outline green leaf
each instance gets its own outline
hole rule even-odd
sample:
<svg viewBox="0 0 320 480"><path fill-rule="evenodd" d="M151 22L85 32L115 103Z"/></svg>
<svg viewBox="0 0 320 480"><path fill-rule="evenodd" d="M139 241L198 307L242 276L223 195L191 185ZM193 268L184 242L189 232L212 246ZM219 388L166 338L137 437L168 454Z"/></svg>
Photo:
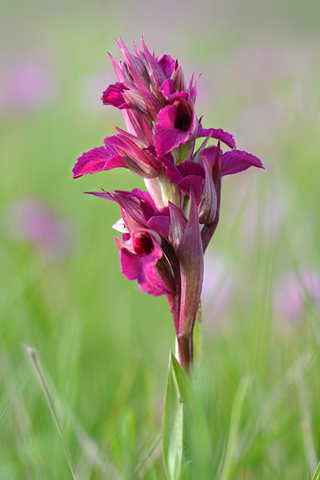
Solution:
<svg viewBox="0 0 320 480"><path fill-rule="evenodd" d="M312 480L320 480L320 462L316 470L316 472L315 472L313 477Z"/></svg>
<svg viewBox="0 0 320 480"><path fill-rule="evenodd" d="M190 408L190 401L191 385L185 373L180 365L174 355L170 352L166 393L164 406L163 429L163 455L168 477L171 480L178 480L182 478L181 476L186 470L190 462L190 456L187 435L187 419Z"/></svg>

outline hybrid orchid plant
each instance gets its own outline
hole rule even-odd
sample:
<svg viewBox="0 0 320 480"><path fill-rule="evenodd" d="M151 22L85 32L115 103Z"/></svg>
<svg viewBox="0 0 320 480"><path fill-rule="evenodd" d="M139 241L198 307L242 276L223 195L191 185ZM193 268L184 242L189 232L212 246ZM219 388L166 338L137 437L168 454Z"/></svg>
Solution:
<svg viewBox="0 0 320 480"><path fill-rule="evenodd" d="M130 192L119 190L112 192L85 192L118 203L122 217L113 227L122 234L122 239L115 238L120 257L122 272L130 280L137 280L140 290L154 296L165 295L169 305L175 327L179 363L186 372L190 372L193 361L193 332L200 303L204 264L204 253L218 225L221 193L221 180L223 176L241 172L252 166L263 168L262 162L255 156L244 151L237 150L233 136L221 129L202 127L202 118L195 114L198 79L192 75L190 82L186 83L183 71L177 61L168 55L155 56L149 52L142 38L140 51L134 44L132 54L120 37L118 45L124 58L118 64L110 54L118 81L107 88L102 95L102 104L114 106L122 111L127 131L116 127L117 134L104 138L104 145L90 150L79 157L73 169L74 178L116 168L125 168L144 179L147 191L136 188ZM222 150L220 143L226 144L227 151ZM196 149L196 139L204 139L200 143ZM216 145L208 143L216 139Z"/></svg>

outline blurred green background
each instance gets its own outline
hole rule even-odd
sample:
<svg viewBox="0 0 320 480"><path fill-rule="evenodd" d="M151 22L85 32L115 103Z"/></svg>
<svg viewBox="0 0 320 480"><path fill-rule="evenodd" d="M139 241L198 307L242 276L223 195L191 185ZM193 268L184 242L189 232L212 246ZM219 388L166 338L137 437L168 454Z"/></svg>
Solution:
<svg viewBox="0 0 320 480"><path fill-rule="evenodd" d="M174 330L165 299L141 294L135 282L128 282L121 273L111 226L120 216L116 205L85 195L82 191L143 188L143 181L122 169L72 180L71 170L77 157L114 133L114 126L124 127L120 112L100 104L101 92L116 79L107 51L119 61L120 57L115 41L120 35L129 46L132 38L139 47L142 33L149 49L178 58L187 78L201 72L196 110L205 127L222 128L234 134L238 149L253 153L265 163L266 171L248 171L223 181L221 222L207 252L203 295L204 325L204 364L197 387L207 430L195 437L195 465L200 479L310 479L320 456L319 372L320 234L319 185L320 73L320 3L315 1L164 1L21 2L1 0L0 142L1 162L0 193L0 479L71 479L61 442L23 344L32 345L37 351L80 479L165 478L159 440L169 349L174 347ZM237 407L233 400L242 378L251 378L236 433L231 427ZM203 461L201 444L209 444L210 455ZM234 448L230 450L230 438L234 438Z"/></svg>

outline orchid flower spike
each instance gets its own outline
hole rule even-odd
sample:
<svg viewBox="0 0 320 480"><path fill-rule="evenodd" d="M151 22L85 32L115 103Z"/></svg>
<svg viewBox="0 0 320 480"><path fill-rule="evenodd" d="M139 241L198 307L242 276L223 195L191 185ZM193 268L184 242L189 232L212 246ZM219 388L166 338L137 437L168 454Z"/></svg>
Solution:
<svg viewBox="0 0 320 480"><path fill-rule="evenodd" d="M176 333L180 363L187 372L191 367L193 358L193 330L199 308L203 279L204 253L218 225L220 212L222 176L243 172L250 167L264 168L262 162L252 154L237 149L233 136L221 129L202 127L202 117L197 116L195 109L199 75L195 81L193 75L188 84L178 62L169 55L156 56L148 50L142 37L140 50L133 44L133 54L120 37L118 45L123 57L118 64L110 54L117 79L115 83L108 86L102 95L103 105L116 107L122 111L126 130L116 127L116 134L105 138L102 145L82 154L78 159L73 169L73 178L116 168L125 168L144 179L147 192L136 188L129 192L118 190L114 192L87 192L116 203L120 206L121 218L113 227L122 233L122 239L116 237L122 271L129 280L137 280L140 290L154 296L165 295L172 315ZM199 148L195 149L196 139L204 139ZM225 144L226 152L222 150L221 143Z"/></svg>

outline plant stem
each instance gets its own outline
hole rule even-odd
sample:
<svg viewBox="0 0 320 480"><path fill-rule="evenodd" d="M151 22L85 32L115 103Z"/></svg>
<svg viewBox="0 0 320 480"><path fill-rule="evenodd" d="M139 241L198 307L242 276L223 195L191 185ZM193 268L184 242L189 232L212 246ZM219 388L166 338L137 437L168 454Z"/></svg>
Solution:
<svg viewBox="0 0 320 480"><path fill-rule="evenodd" d="M181 333L177 338L177 344L178 356L180 364L185 372L188 374L190 373L193 367L194 363L199 364L201 359L202 351L202 312L201 301L200 301L193 328L191 333Z"/></svg>
<svg viewBox="0 0 320 480"><path fill-rule="evenodd" d="M177 339L178 343L179 361L181 366L186 373L189 374L192 368L193 362L193 342L192 335L188 334L184 334L186 335L179 335Z"/></svg>

